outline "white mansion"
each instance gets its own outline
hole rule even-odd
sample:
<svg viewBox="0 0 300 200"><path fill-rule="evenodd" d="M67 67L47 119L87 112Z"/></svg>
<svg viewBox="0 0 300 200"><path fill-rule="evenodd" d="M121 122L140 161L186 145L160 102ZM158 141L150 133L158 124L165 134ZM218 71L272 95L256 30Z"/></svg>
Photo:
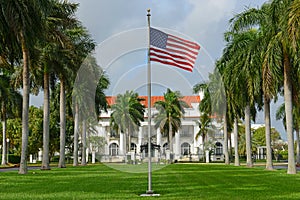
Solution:
<svg viewBox="0 0 300 200"><path fill-rule="evenodd" d="M126 147L124 134L122 132L120 135L111 130L110 125L110 120L111 110L109 109L107 113L103 112L100 117L98 129L98 136L105 138L105 145L101 152L96 153L101 156L101 162L121 162L127 159L134 160L140 160L147 159L147 152L141 152L141 145L148 143L148 131L147 112L145 112L145 120L140 126L139 131L131 133L131 152L125 152ZM190 108L186 108L184 116L182 120L182 128L177 132L173 138L173 159L177 160L198 161L203 155L203 141L201 137L196 140L196 136L199 130L199 125L195 122L199 120L200 114L198 107L200 102L200 96L184 96L182 100L186 102ZM151 142L162 147L153 151L152 150L153 160L165 159L166 160L170 159L170 152L168 155L168 145L167 138L162 136L159 129L155 130L153 120L151 138ZM208 138L210 144L210 148L213 153L210 158L212 161L223 160L223 135L221 131ZM152 115L157 112L153 105L156 101L165 99L163 96L151 96L152 107L151 110ZM115 104L116 97L110 95L107 99L108 104L111 105ZM147 96L141 96L142 99L146 99L142 102L147 108Z"/></svg>

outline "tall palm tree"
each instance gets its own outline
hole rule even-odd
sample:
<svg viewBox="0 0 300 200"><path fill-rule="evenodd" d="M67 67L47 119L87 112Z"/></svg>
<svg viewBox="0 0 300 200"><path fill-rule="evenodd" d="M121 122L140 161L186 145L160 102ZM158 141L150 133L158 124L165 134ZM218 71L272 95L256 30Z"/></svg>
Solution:
<svg viewBox="0 0 300 200"><path fill-rule="evenodd" d="M2 152L2 165L6 165L7 162L6 157L6 151L7 147L6 146L7 142L6 141L7 137L6 133L7 131L6 126L7 128L7 118L9 117L16 116L20 115L21 105L21 101L22 97L20 93L13 88L10 84L10 78L7 73L3 73L0 77L0 115L2 123L2 137L3 141L2 146L3 151Z"/></svg>
<svg viewBox="0 0 300 200"><path fill-rule="evenodd" d="M299 166L300 160L300 140L299 136L300 128L300 106L299 102L300 90L299 86L300 78L299 61L296 55L298 55L299 49L299 42L300 34L299 30L300 24L300 2L298 1L293 1L291 4L289 11L288 9L288 13L286 16L288 21L288 25L287 27L289 35L288 35L290 43L292 44L292 53L295 58L296 62L296 66L293 72L295 74L297 74L294 80L293 81L294 85L293 86L293 102L294 102L293 106L294 124L294 128L296 133L297 147L297 159L296 161Z"/></svg>
<svg viewBox="0 0 300 200"><path fill-rule="evenodd" d="M272 77L273 80L283 80L283 87L284 91L285 107L287 122L288 152L289 151L287 174L296 174L294 155L293 121L292 110L292 94L293 76L292 72L294 67L293 64L293 55L291 49L293 45L289 37L289 18L291 5L293 5L293 1L289 0L284 1L282 0L274 0L264 4L261 9L250 9L236 16L234 20L233 31L243 31L250 28L248 27L258 26L260 32L264 38L262 45L266 48L262 52L264 62L262 67L263 69L263 73L272 76L264 76L267 77ZM269 93L266 89L264 89L265 99L268 103L269 94L274 95L273 91ZM266 79L267 83L262 87L268 89L268 83L273 83ZM276 89L277 84L274 84Z"/></svg>
<svg viewBox="0 0 300 200"><path fill-rule="evenodd" d="M182 98L181 94L177 91L173 92L172 90L168 88L166 93L164 93L164 101L157 101L154 105L158 112L154 117L155 127L156 129L159 128L161 133L164 134L168 133L168 142L171 154L172 152L173 154L173 137L178 130L181 126L181 119L185 113L184 108L188 107L187 103L180 99Z"/></svg>
<svg viewBox="0 0 300 200"><path fill-rule="evenodd" d="M119 128L119 130L126 134L127 136L127 145L126 152L130 151L131 147L131 141L130 137L131 137L133 131L137 131L138 130L141 123L144 119L144 110L145 112L144 106L140 102L144 99L139 98L137 93L135 93L132 91L127 91L123 94L121 94L117 95L116 103L111 107L112 111L111 116L112 117L114 122L118 124Z"/></svg>
<svg viewBox="0 0 300 200"><path fill-rule="evenodd" d="M209 134L215 133L214 132L215 128L216 129L213 125L211 121L211 116L210 116L205 112L201 114L200 119L196 122L197 126L198 124L199 130L196 135L195 139L197 140L201 135L202 138L202 142L203 148L202 151L204 156L205 154L205 149L207 141Z"/></svg>
<svg viewBox="0 0 300 200"><path fill-rule="evenodd" d="M22 123L22 149L20 165L19 172L21 174L27 174L27 156L28 134L28 120L29 98L29 92L30 88L29 81L29 53L35 43L36 43L37 39L43 37L44 29L44 21L47 9L48 9L49 1L43 0L39 1L31 0L23 0L9 1L1 0L0 6L1 14L1 22L3 22L7 25L6 28L12 33L14 37L19 39L19 44L22 50L23 72L23 100Z"/></svg>
<svg viewBox="0 0 300 200"><path fill-rule="evenodd" d="M46 42L41 42L42 46L42 58L44 82L43 86L44 90L44 107L43 134L44 132L43 141L43 158L42 165L41 169L50 169L49 160L49 120L50 114L49 110L50 100L50 91L49 89L50 85L50 81L49 77L56 73L61 79L66 63L71 63L68 61L66 61L68 52L72 51L73 46L70 38L67 34L67 29L72 26L76 26L78 22L73 16L78 4L74 4L66 2L61 3L57 1L53 1L46 22L46 28L49 33L46 38L45 37ZM61 134L65 134L65 112L61 117L61 131L60 129ZM64 93L61 92L61 101L62 99L60 110L65 111ZM61 80L61 87L65 87L65 80ZM62 137L62 143L66 140ZM60 166L65 167L65 165L63 164Z"/></svg>
<svg viewBox="0 0 300 200"><path fill-rule="evenodd" d="M209 75L209 80L207 83L203 84L199 84L195 85L193 89L195 93L202 91L204 92L204 97L202 101L200 103L199 107L202 112L208 113L211 115L215 115L217 120L223 120L223 130L224 138L223 147L223 151L225 159L225 164L229 164L230 160L229 161L228 142L228 129L229 131L228 122L228 115L227 113L228 109L226 93L227 93L225 87L223 78L221 74L219 73L222 71L222 67L223 63L219 61L216 64L217 66L212 74Z"/></svg>
<svg viewBox="0 0 300 200"><path fill-rule="evenodd" d="M199 110L202 114L200 117L200 121L198 122L197 123L199 127L199 131L196 136L196 140L199 136L202 136L202 140L203 148L202 150L204 155L205 155L205 144L207 136L208 131L207 128L211 123L211 121L209 117L213 116L212 110L211 106L212 106L211 96L208 83L198 83L193 87L193 91L196 95L197 94L201 92L203 95L203 99L201 99L201 101L199 105Z"/></svg>
<svg viewBox="0 0 300 200"><path fill-rule="evenodd" d="M91 127L92 124L99 119L99 115L102 110L106 111L107 107L107 104L105 96L104 91L109 86L109 81L104 72L97 63L95 58L90 55L86 55L85 61L79 60L82 63L77 73L76 79L74 84L72 93L75 119L74 140L74 161L73 165L76 166L77 165L78 147L78 133L79 127L81 122L86 123L86 127ZM85 40L79 40L79 46L76 53L82 59L82 55L86 52L90 52L94 46L92 42L88 37L90 35L79 33L80 38L85 38ZM82 130L83 135L82 139L85 140L86 135L84 130ZM80 46L85 47L80 49ZM82 32L85 33L85 31ZM82 150L85 151L85 149Z"/></svg>
<svg viewBox="0 0 300 200"><path fill-rule="evenodd" d="M292 49L295 52L297 52L299 48L299 43L298 43L300 36L299 28L300 26L300 2L298 1L292 1L288 10L287 15L284 16L287 17L288 23L287 27L288 31L288 36L291 43Z"/></svg>
<svg viewBox="0 0 300 200"><path fill-rule="evenodd" d="M68 38L67 45L63 46L62 52L65 56L65 61L63 67L54 69L59 78L61 87L60 92L61 93L60 98L60 117L61 125L63 125L65 120L66 110L65 106L66 99L65 95L66 91L74 90L74 83L75 78L79 71L81 66L84 65L84 61L87 60L88 55L94 50L95 46L94 42L91 37L86 28L82 26L80 22L76 18L74 14L78 7L78 4L64 2L62 6L59 6L65 14L63 25L65 27L65 31L63 33ZM84 100L80 96L80 92L76 92L79 98L72 102L75 109L73 109L75 117L74 126L75 126L74 133L74 165L77 165L77 161L78 153L78 144L79 124L82 117L80 118L82 108L80 107ZM65 138L65 126L60 126L60 159L59 166L65 167L65 152L64 148ZM101 71L99 66L95 64L94 69L88 69L88 73L92 75L86 80L90 80L89 85L98 85L93 83L97 83L99 79ZM79 86L77 89L83 88L83 90L87 88ZM88 102L94 101L96 100L92 99ZM88 97L93 95L89 94ZM89 72L92 70L94 72ZM94 89L89 89L92 91Z"/></svg>
<svg viewBox="0 0 300 200"><path fill-rule="evenodd" d="M259 74L260 70L256 66L257 61L253 53L255 52L256 48L255 43L253 43L257 37L257 32L254 29L236 34L232 32L225 32L225 39L227 42L218 66L222 75L225 88L227 103L227 113L229 124L228 128L232 129L232 124L235 135L235 140L237 143L237 122L244 112L245 113L246 133L247 165L252 166L251 144L250 121L250 108L253 108L259 93L259 83L260 78ZM235 148L235 161L236 165L239 165L237 149ZM243 82L247 84L240 84ZM235 144L237 148L238 144Z"/></svg>

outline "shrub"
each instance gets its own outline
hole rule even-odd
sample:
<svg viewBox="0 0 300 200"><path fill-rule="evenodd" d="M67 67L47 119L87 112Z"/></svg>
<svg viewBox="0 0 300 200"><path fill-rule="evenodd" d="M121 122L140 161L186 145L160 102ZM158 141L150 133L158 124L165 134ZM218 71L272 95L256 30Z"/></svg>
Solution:
<svg viewBox="0 0 300 200"><path fill-rule="evenodd" d="M283 150L278 153L283 157L280 157L284 160L287 160L288 158L288 151Z"/></svg>
<svg viewBox="0 0 300 200"><path fill-rule="evenodd" d="M9 154L8 157L9 164L10 163L15 164L19 164L20 162L21 157L16 155Z"/></svg>

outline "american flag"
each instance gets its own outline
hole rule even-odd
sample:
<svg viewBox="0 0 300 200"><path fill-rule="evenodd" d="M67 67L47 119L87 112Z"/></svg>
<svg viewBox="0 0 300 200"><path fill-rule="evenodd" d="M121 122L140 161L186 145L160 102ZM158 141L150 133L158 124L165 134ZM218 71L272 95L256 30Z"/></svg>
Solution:
<svg viewBox="0 0 300 200"><path fill-rule="evenodd" d="M195 63L200 47L197 43L186 40L179 37L168 34L154 28L150 28L150 61L160 62L161 63L178 67L188 71L192 72Z"/></svg>

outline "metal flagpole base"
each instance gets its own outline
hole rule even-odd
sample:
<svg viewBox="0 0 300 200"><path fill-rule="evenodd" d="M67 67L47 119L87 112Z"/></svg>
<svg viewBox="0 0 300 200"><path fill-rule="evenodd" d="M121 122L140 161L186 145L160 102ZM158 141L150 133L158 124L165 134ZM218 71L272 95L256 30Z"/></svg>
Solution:
<svg viewBox="0 0 300 200"><path fill-rule="evenodd" d="M148 189L148 192L147 190L145 194L141 194L140 196L147 196L145 197L150 196L160 196L160 194L155 194L154 191L150 190L150 192Z"/></svg>

